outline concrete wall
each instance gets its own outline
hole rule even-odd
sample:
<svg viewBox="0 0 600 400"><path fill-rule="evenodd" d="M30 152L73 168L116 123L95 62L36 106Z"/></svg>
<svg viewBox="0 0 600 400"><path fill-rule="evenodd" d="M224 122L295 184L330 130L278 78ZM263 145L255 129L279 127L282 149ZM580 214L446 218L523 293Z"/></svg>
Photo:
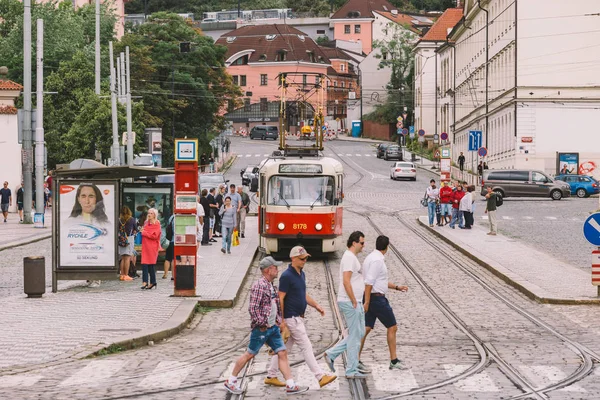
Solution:
<svg viewBox="0 0 600 400"><path fill-rule="evenodd" d="M363 121L363 137L365 137L383 140L391 140L391 136L394 129L394 125L388 124L383 125L372 121Z"/></svg>
<svg viewBox="0 0 600 400"><path fill-rule="evenodd" d="M21 185L22 172L21 163L21 146L18 142L17 119L17 115L7 114L0 114L0 154L3 154L0 158L0 184L7 180L12 193L12 205L9 209L10 212L16 212L16 191Z"/></svg>

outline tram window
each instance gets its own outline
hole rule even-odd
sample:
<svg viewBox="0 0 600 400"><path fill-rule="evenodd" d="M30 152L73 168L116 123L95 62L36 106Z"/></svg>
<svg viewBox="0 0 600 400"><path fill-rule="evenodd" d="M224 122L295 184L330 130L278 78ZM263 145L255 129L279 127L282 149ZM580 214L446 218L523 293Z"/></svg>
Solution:
<svg viewBox="0 0 600 400"><path fill-rule="evenodd" d="M272 176L269 181L267 201L269 205L312 206L325 206L333 204L334 190L335 185L333 176L320 176L316 177L308 176L280 176Z"/></svg>

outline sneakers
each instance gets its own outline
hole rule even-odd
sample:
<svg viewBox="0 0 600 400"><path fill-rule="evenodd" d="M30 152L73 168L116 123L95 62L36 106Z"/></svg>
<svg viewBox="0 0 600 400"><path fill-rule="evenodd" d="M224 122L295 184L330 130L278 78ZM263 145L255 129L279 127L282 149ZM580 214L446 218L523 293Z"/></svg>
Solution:
<svg viewBox="0 0 600 400"><path fill-rule="evenodd" d="M403 362L399 360L396 364L393 364L390 360L389 369L391 370L396 369L401 370L405 370L408 368L402 363Z"/></svg>
<svg viewBox="0 0 600 400"><path fill-rule="evenodd" d="M295 386L291 387L286 386L286 394L290 395L297 394L305 392L309 390L309 387L305 386L300 386L296 384Z"/></svg>
<svg viewBox="0 0 600 400"><path fill-rule="evenodd" d="M227 251L223 248L221 248L221 251L224 255L226 252Z"/></svg>
<svg viewBox="0 0 600 400"><path fill-rule="evenodd" d="M495 236L497 234L494 232L488 232L487 235L491 235Z"/></svg>
<svg viewBox="0 0 600 400"><path fill-rule="evenodd" d="M349 379L363 379L368 377L368 375L358 372L356 374L348 375L346 375L346 378Z"/></svg>
<svg viewBox="0 0 600 400"><path fill-rule="evenodd" d="M265 386L266 385L269 385L277 387L285 387L286 385L286 383L278 379L280 378L276 377L266 377L264 381Z"/></svg>
<svg viewBox="0 0 600 400"><path fill-rule="evenodd" d="M224 385L227 391L228 391L232 394L237 395L244 393L243 392L242 388L235 383L229 383L229 381L225 381Z"/></svg>
<svg viewBox="0 0 600 400"><path fill-rule="evenodd" d="M371 369L366 366L366 365L361 362L363 361L359 361L358 366L358 371L365 374L371 373Z"/></svg>
<svg viewBox="0 0 600 400"><path fill-rule="evenodd" d="M99 287L101 282L102 281L94 280L92 281L88 284L88 287L93 288Z"/></svg>
<svg viewBox="0 0 600 400"><path fill-rule="evenodd" d="M336 380L338 376L334 375L324 375L319 381L319 385L321 388L326 385Z"/></svg>
<svg viewBox="0 0 600 400"><path fill-rule="evenodd" d="M245 236L243 232L241 235L241 238L245 238Z"/></svg>
<svg viewBox="0 0 600 400"><path fill-rule="evenodd" d="M330 358L326 353L324 356L324 359L327 365L331 372L335 372L334 360L330 359Z"/></svg>

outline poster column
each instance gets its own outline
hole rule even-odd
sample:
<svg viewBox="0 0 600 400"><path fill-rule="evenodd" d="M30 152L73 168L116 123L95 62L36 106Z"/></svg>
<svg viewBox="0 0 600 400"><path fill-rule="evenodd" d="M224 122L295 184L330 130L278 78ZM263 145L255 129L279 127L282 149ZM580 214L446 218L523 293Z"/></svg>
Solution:
<svg viewBox="0 0 600 400"><path fill-rule="evenodd" d="M196 236L198 220L197 214L198 176L198 141L194 139L175 139L175 184L174 207L174 256L173 264L174 286L174 296L196 296L196 280L197 246Z"/></svg>

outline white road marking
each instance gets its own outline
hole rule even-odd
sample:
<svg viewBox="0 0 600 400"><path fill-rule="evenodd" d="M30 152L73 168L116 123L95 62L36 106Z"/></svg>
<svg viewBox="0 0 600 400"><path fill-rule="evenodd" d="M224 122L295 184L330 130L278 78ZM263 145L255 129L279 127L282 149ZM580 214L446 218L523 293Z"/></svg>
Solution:
<svg viewBox="0 0 600 400"><path fill-rule="evenodd" d="M261 155L260 154L256 154L253 156L257 157L261 157Z"/></svg>
<svg viewBox="0 0 600 400"><path fill-rule="evenodd" d="M459 390L465 392L499 392L500 390L495 384L487 372L484 371L454 383L454 386ZM455 376L467 370L472 365L454 364L445 364L444 368L449 377Z"/></svg>
<svg viewBox="0 0 600 400"><path fill-rule="evenodd" d="M38 382L44 376L40 375L32 375L21 374L17 375L12 375L0 376L0 387L4 388L21 387L27 387L32 386Z"/></svg>
<svg viewBox="0 0 600 400"><path fill-rule="evenodd" d="M549 220L557 220L557 217L549 216L544 217Z"/></svg>
<svg viewBox="0 0 600 400"><path fill-rule="evenodd" d="M539 388L564 380L567 376L561 369L555 366L525 366L524 365L517 367L528 381L531 382L534 387ZM577 392L586 392L586 390L577 384L575 384L564 388L560 391Z"/></svg>
<svg viewBox="0 0 600 400"><path fill-rule="evenodd" d="M249 378L248 380L248 384L247 389L250 390L254 390L258 388L259 383L263 383L264 379L266 375L264 376L254 376ZM255 362L252 366L249 371L249 373L251 373L255 371L261 371L265 370L269 367L268 366L267 362Z"/></svg>
<svg viewBox="0 0 600 400"><path fill-rule="evenodd" d="M346 156L352 156L352 154L346 154Z"/></svg>
<svg viewBox="0 0 600 400"><path fill-rule="evenodd" d="M250 154L246 154L245 157L248 157L246 158L253 156Z"/></svg>
<svg viewBox="0 0 600 400"><path fill-rule="evenodd" d="M266 157L269 157L269 154L265 154L262 156Z"/></svg>
<svg viewBox="0 0 600 400"><path fill-rule="evenodd" d="M370 157L372 155L368 154L363 155L366 157Z"/></svg>
<svg viewBox="0 0 600 400"><path fill-rule="evenodd" d="M361 157L361 154L356 154L357 157Z"/></svg>
<svg viewBox="0 0 600 400"><path fill-rule="evenodd" d="M486 215L484 215L480 217L484 220L488 220L490 218Z"/></svg>
<svg viewBox="0 0 600 400"><path fill-rule="evenodd" d="M336 154L341 157L345 155L342 154Z"/></svg>
<svg viewBox="0 0 600 400"><path fill-rule="evenodd" d="M411 370L389 370L389 366L386 364L380 364L376 365L368 365L372 370L372 377L375 383L375 388L380 391L401 392L405 392L418 387L418 385L415 377Z"/></svg>
<svg viewBox="0 0 600 400"><path fill-rule="evenodd" d="M526 216L522 218L525 218L523 219L529 220L533 220L534 218L530 216Z"/></svg>
<svg viewBox="0 0 600 400"><path fill-rule="evenodd" d="M505 220L513 220L513 218L508 216L502 216L502 219Z"/></svg>
<svg viewBox="0 0 600 400"><path fill-rule="evenodd" d="M114 360L96 360L91 362L83 368L78 371L65 380L60 383L59 386L73 386L77 385L94 386L107 383L105 381L117 373L126 363L126 361Z"/></svg>
<svg viewBox="0 0 600 400"><path fill-rule="evenodd" d="M308 386L310 390L324 390L335 391L339 390L339 378L334 381L321 389L316 378L306 364L303 364L293 369L293 374L294 378L298 385L304 386ZM337 365L336 363L336 371L343 371L343 364ZM327 366L325 364L321 364L321 369L326 372L329 371Z"/></svg>
<svg viewBox="0 0 600 400"><path fill-rule="evenodd" d="M176 361L161 361L156 367L153 372L141 381L138 385L139 387L155 389L177 389L193 369L195 366Z"/></svg>

